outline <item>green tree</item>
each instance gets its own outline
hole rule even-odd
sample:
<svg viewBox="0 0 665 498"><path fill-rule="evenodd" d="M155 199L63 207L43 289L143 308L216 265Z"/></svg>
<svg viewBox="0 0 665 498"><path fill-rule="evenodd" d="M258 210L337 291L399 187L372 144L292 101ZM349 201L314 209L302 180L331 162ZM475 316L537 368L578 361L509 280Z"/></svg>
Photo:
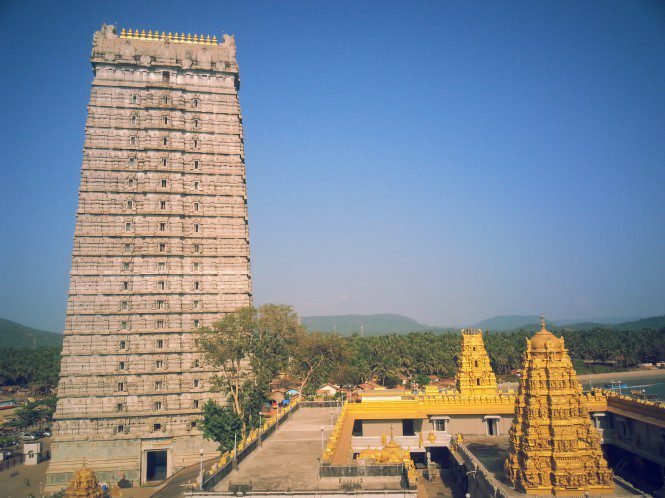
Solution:
<svg viewBox="0 0 665 498"><path fill-rule="evenodd" d="M424 387L430 384L430 379L427 374L419 373L421 374L417 374L414 380L420 387Z"/></svg>
<svg viewBox="0 0 665 498"><path fill-rule="evenodd" d="M50 397L43 399L28 403L18 408L14 414L14 418L6 425L20 429L26 429L38 425L44 426L50 424L56 405L56 397Z"/></svg>
<svg viewBox="0 0 665 498"><path fill-rule="evenodd" d="M211 327L201 329L200 346L210 364L220 369L220 373L214 378L215 387L229 395L234 412L239 415L245 424L249 423L251 417L257 415L263 403L267 402L269 384L278 374L286 368L292 350L303 332L297 315L290 306L267 304L258 308L244 307L226 315Z"/></svg>
<svg viewBox="0 0 665 498"><path fill-rule="evenodd" d="M310 385L319 385L334 376L336 371L348 358L346 343L339 335L316 332L310 333L301 333L291 349L291 358L289 364L289 372L292 377L298 380L300 392L304 394Z"/></svg>
<svg viewBox="0 0 665 498"><path fill-rule="evenodd" d="M285 369L292 350L300 339L304 330L300 324L297 313L289 306L283 305L267 304L259 307L256 312L256 317L252 332L251 344L249 350L250 362L256 385L260 386L266 385L275 378Z"/></svg>
<svg viewBox="0 0 665 498"><path fill-rule="evenodd" d="M221 406L210 398L203 407L202 432L204 438L215 441L218 445L218 450L223 453L234 448L234 442L239 441L243 435L243 420L233 409L227 406Z"/></svg>
<svg viewBox="0 0 665 498"><path fill-rule="evenodd" d="M243 410L241 402L241 391L250 376L248 367L253 332L256 325L256 310L252 307L244 307L225 315L210 328L201 328L200 346L208 363L222 371L213 378L215 387L230 395L234 412L242 418Z"/></svg>

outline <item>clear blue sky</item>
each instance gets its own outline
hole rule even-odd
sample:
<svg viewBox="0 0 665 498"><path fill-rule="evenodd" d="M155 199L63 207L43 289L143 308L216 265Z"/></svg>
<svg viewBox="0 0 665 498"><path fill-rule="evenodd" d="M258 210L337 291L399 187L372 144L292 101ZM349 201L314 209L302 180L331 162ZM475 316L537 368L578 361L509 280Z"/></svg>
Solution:
<svg viewBox="0 0 665 498"><path fill-rule="evenodd" d="M3 51L1 123L0 250L0 316L41 328L59 331L63 328L87 102L91 77L89 57L93 32L104 22L124 27L236 35L246 138L252 260L256 302L292 303L302 315L397 312L431 324L469 324L497 314L536 314L562 318L653 315L665 313L665 4L661 1L416 2L362 1L257 2L235 1L45 1L5 0L0 3L0 35Z"/></svg>

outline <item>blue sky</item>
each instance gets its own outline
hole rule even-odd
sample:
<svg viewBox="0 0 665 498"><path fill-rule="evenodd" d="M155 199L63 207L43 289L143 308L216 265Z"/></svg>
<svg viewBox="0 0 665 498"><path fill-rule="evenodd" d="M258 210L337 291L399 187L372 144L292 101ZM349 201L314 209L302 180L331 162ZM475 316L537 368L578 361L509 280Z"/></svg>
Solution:
<svg viewBox="0 0 665 498"><path fill-rule="evenodd" d="M0 38L3 48L1 123L2 179L0 186L0 317L55 331L63 328L91 68L88 61L93 33L104 22L127 27L210 34L234 33L237 41L247 158L254 301L292 304L301 314L402 313L428 324L468 324L496 314L536 314L562 318L646 316L665 313L665 3L658 1L505 2L381 1L292 2L192 1L42 2L7 0L0 3Z"/></svg>

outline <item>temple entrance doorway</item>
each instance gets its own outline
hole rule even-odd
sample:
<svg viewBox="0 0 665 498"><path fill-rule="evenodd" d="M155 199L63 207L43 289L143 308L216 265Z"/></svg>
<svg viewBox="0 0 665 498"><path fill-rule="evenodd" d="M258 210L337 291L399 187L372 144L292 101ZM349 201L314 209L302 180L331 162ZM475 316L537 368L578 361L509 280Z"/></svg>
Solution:
<svg viewBox="0 0 665 498"><path fill-rule="evenodd" d="M166 479L167 475L167 450L159 450L157 451L147 451L146 468L146 481L162 481Z"/></svg>
<svg viewBox="0 0 665 498"><path fill-rule="evenodd" d="M497 436L498 434L498 419L496 418L488 418L486 419L487 429L487 435L492 436Z"/></svg>

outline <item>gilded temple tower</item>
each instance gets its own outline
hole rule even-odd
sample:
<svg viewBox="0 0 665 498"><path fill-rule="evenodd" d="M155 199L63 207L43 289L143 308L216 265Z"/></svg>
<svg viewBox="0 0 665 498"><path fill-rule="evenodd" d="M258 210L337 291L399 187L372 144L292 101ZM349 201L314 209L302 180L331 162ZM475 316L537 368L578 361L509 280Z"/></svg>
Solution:
<svg viewBox="0 0 665 498"><path fill-rule="evenodd" d="M458 391L464 395L496 395L498 391L495 375L491 367L489 358L485 349L482 334L482 330L476 329L464 329L462 332L462 345L460 354L458 358L458 367L456 375L456 386Z"/></svg>
<svg viewBox="0 0 665 498"><path fill-rule="evenodd" d="M251 288L242 118L238 100L239 79L234 38L225 35L222 44L214 37L131 31L116 32L114 26L104 26L94 35L91 59L94 75L88 111L63 352L48 483L49 489L64 488L84 461L103 482L123 477L138 483L163 480L178 469L199 461L201 448L206 458L215 455L215 443L203 440L195 424L207 399L221 396L210 391L212 371L198 354L194 329L210 324L226 312L251 304Z"/></svg>
<svg viewBox="0 0 665 498"><path fill-rule="evenodd" d="M591 423L580 385L562 338L558 338L547 330L543 321L541 330L528 340L516 403L516 413L510 432L510 454L505 463L505 471L517 490L533 495L552 495L612 494L614 490L612 475L602 454L600 436Z"/></svg>

